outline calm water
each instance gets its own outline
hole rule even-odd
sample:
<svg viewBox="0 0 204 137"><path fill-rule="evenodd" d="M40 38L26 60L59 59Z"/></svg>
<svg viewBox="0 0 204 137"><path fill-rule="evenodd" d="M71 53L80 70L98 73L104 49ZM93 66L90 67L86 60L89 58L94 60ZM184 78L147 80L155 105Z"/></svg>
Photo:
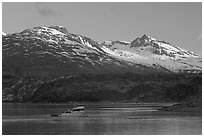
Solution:
<svg viewBox="0 0 204 137"><path fill-rule="evenodd" d="M87 110L88 117L50 117L50 114L56 114L64 111L68 108L72 108L72 104L20 104L4 103L2 109L3 109L2 122L2 133L11 135L22 134L40 135L45 134L49 135L52 134L70 134L85 135L89 134L96 135L104 135L102 134L111 135L111 134L118 135L131 135L135 134L142 135L142 134L149 135L161 134L165 135L172 134L202 134L202 118L198 115L180 113L160 112L156 110L164 105L169 105L167 104L141 104L119 103L86 103L85 106Z"/></svg>

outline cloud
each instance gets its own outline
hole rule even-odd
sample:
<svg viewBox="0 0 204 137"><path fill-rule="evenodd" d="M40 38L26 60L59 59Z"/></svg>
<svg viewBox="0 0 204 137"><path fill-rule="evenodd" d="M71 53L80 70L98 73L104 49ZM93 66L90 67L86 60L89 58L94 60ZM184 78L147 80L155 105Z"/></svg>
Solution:
<svg viewBox="0 0 204 137"><path fill-rule="evenodd" d="M44 2L37 2L36 4L35 2L35 6L37 10L38 14L39 14L44 17L59 16L63 16L63 15L59 10L55 9L54 8L52 4Z"/></svg>
<svg viewBox="0 0 204 137"><path fill-rule="evenodd" d="M58 11L52 9L46 8L42 9L38 9L38 12L41 16L45 17L54 16L62 16L62 13Z"/></svg>

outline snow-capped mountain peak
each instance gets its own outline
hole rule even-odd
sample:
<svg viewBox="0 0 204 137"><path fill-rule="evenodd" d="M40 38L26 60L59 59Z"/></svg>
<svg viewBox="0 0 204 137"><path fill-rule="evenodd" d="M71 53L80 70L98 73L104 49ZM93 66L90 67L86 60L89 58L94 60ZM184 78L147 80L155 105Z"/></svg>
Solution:
<svg viewBox="0 0 204 137"><path fill-rule="evenodd" d="M102 45L102 49L106 52L115 57L132 62L137 63L148 65L150 66L155 65L159 65L172 70L172 71L176 71L179 69L186 69L195 65L196 64L197 68L201 69L201 58L196 54L172 45L172 44L169 43L164 41L158 40L149 36L145 34L141 37L139 37L134 40L130 43L125 44L114 42L115 41L109 42L104 42Z"/></svg>
<svg viewBox="0 0 204 137"><path fill-rule="evenodd" d="M131 43L131 47L135 47L146 46L150 44L151 42L156 41L156 39L149 36L145 34L143 36L139 38L139 37L132 41Z"/></svg>
<svg viewBox="0 0 204 137"><path fill-rule="evenodd" d="M156 39L151 37L147 35L143 35L141 38L137 38L131 42L130 47L131 48L135 48L136 51L140 50L147 51L148 51L155 54L160 55L165 55L176 59L186 57L195 57L199 56L194 53L188 51L173 45L168 42L161 40L156 40Z"/></svg>
<svg viewBox="0 0 204 137"><path fill-rule="evenodd" d="M151 37L148 35L144 34L143 37L147 37L145 38L148 39L150 41L156 41L156 39L152 37Z"/></svg>
<svg viewBox="0 0 204 137"><path fill-rule="evenodd" d="M20 64L25 71L32 70L41 70L43 67L43 73L52 72L56 68L66 73L72 73L76 71L83 72L104 72L111 71L109 72L122 71L134 71L155 70L170 71L177 72L189 70L195 72L203 70L201 66L202 61L200 57L192 52L189 52L164 41L157 40L147 35L143 35L141 38L137 38L131 42L123 41L119 40L115 41L107 41L100 43L90 38L81 35L70 33L64 26L53 26L49 27L39 26L38 27L30 28L18 33L9 34L3 37L2 42L3 59L7 64L19 66Z"/></svg>
<svg viewBox="0 0 204 137"><path fill-rule="evenodd" d="M67 29L63 26L52 26L48 28L52 28L57 30L65 34L68 34L69 33Z"/></svg>
<svg viewBox="0 0 204 137"><path fill-rule="evenodd" d="M2 34L3 36L8 35L6 33L2 32Z"/></svg>

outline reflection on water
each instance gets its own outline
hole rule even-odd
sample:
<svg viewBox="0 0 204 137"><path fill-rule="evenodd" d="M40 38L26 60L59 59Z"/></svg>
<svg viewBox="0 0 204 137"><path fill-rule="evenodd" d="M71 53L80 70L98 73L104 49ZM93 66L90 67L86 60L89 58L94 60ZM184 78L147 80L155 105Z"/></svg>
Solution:
<svg viewBox="0 0 204 137"><path fill-rule="evenodd" d="M17 104L7 103L3 105L2 130L4 134L46 134L85 134L102 135L104 134L109 135L113 134L116 135L120 135L124 134L128 135L141 134L153 134L151 135L160 134L166 135L171 134L202 134L202 120L201 116L191 114L162 112L156 110L163 105L169 105L167 104L147 104L116 103L89 103L85 104L88 113L88 117L51 117L50 114L56 114L64 111L69 108L73 106L72 104Z"/></svg>

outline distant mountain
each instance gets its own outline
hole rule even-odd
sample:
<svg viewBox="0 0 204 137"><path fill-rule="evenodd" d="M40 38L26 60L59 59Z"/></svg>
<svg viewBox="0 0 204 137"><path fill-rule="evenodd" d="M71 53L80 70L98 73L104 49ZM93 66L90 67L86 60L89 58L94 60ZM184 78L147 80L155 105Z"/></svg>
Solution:
<svg viewBox="0 0 204 137"><path fill-rule="evenodd" d="M77 34L69 33L65 27L61 26L56 26L46 27L41 26L37 27L31 28L18 33L3 35L2 42L3 73L4 74L10 73L10 71L19 73L25 75L38 75L42 76L57 75L84 73L110 73L133 72L137 73L170 72L182 72L197 73L202 71L201 65L202 61L200 57L194 53L182 49L174 46L166 42L157 40L145 35L130 42L120 41L108 41L100 43L90 38Z"/></svg>
<svg viewBox="0 0 204 137"><path fill-rule="evenodd" d="M133 63L137 63L151 67L159 66L167 69L173 72L192 72L197 73L198 71L202 71L202 59L196 54L172 45L170 43L163 41L157 40L146 35L144 35L140 38L137 38L131 42L117 41L107 41L103 43L102 44L102 49L108 53L113 57L118 58L122 60L129 61Z"/></svg>
<svg viewBox="0 0 204 137"><path fill-rule="evenodd" d="M172 45L170 43L152 38L149 36L145 35L130 42L122 41L107 41L100 43L90 38L81 35L70 33L64 26L54 26L48 27L41 26L30 28L18 33L2 35L2 97L3 101L20 102L39 102L43 101L48 102L87 101L115 101L148 102L174 102L199 100L198 103L202 100L201 96L202 92L202 59L196 54Z"/></svg>
<svg viewBox="0 0 204 137"><path fill-rule="evenodd" d="M27 29L20 33L16 33L9 35L3 37L3 43L2 47L3 51L3 63L7 65L13 65L20 69L23 73L44 75L61 74L69 74L81 72L101 72L114 69L114 66L119 66L123 67L124 63L116 60L116 59L109 56L99 47L97 42L89 38L79 35L69 33L64 27L58 26L52 27L38 27Z"/></svg>

